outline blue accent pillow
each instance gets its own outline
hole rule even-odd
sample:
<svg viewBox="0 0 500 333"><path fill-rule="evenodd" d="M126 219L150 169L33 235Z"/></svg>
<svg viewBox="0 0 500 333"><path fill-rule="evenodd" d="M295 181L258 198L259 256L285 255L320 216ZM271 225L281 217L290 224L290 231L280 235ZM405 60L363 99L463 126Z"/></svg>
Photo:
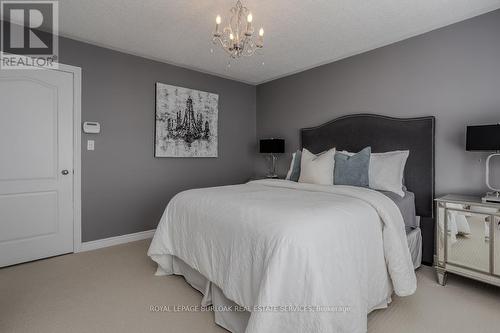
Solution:
<svg viewBox="0 0 500 333"><path fill-rule="evenodd" d="M335 155L334 178L334 185L346 185L362 187L369 187L369 168L371 152L371 147L367 147L352 156L338 152Z"/></svg>
<svg viewBox="0 0 500 333"><path fill-rule="evenodd" d="M302 152L301 150L297 150L294 156L294 158L292 166L292 170L290 176L290 180L296 182L298 182L299 177L300 179L301 163L301 158Z"/></svg>

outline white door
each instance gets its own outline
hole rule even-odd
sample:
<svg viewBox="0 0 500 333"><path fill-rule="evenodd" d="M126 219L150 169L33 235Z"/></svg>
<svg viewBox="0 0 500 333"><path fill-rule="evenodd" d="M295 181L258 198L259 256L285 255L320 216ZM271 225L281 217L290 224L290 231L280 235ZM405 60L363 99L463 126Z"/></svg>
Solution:
<svg viewBox="0 0 500 333"><path fill-rule="evenodd" d="M73 252L73 86L73 74L63 71L41 70L0 70L0 267L56 255Z"/></svg>

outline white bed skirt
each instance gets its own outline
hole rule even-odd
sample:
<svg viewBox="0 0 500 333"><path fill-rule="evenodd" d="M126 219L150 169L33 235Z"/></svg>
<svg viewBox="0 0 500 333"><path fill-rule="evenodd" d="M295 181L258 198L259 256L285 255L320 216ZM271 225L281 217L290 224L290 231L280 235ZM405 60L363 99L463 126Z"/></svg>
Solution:
<svg viewBox="0 0 500 333"><path fill-rule="evenodd" d="M420 228L416 228L409 231L406 232L408 244L411 256L414 266L415 270L421 266L422 254L422 239L421 230Z"/></svg>
<svg viewBox="0 0 500 333"><path fill-rule="evenodd" d="M199 291L203 294L201 305L206 306L212 305L214 309L215 322L219 325L233 333L244 333L250 316L250 313L246 311L228 311L231 309L237 309L239 306L235 303L227 298L219 287L212 283L200 273L182 261L182 260L174 256L173 261L174 274L183 276L188 283L195 289Z"/></svg>
<svg viewBox="0 0 500 333"><path fill-rule="evenodd" d="M205 306L213 305L214 311L214 317L217 324L231 332L236 333L244 333L251 313L242 310L238 311L239 306L225 296L220 288L202 275L201 273L194 269L177 257L173 257L173 266L174 274L183 276L188 283L195 289L204 295L200 305ZM421 230L417 228L407 232L408 244L414 265L415 269L421 266L422 246ZM387 303L391 301L389 299L388 302L384 302L380 306L373 309L381 308L385 308ZM161 275L162 270L159 266L158 273Z"/></svg>

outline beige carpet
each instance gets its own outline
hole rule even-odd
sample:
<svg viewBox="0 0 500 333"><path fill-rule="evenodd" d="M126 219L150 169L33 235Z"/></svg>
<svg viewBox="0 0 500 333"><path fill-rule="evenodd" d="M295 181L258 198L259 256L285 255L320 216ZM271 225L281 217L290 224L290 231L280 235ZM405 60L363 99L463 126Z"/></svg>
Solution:
<svg viewBox="0 0 500 333"><path fill-rule="evenodd" d="M202 296L178 277L154 277L155 266L145 255L149 241L141 241L95 251L68 255L0 269L0 332L156 332L228 332L214 324L212 312L183 312L179 313L151 312L150 305L199 305ZM387 333L392 332L500 332L500 288L490 286L455 276L449 276L447 287L441 287L435 282L432 270L426 266L418 271L419 286L416 295L405 298L395 298L393 304L387 309L376 311L369 316L369 332Z"/></svg>

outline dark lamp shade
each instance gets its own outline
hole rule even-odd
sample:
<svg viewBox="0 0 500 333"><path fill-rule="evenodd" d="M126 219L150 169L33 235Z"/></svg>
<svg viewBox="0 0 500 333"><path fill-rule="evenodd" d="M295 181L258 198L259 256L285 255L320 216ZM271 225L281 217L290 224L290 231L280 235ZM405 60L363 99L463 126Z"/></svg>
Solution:
<svg viewBox="0 0 500 333"><path fill-rule="evenodd" d="M496 124L494 125L471 126L467 126L466 141L466 151L500 151L500 124Z"/></svg>
<svg viewBox="0 0 500 333"><path fill-rule="evenodd" d="M261 139L260 142L260 153L272 154L275 153L284 153L285 151L285 140L283 139Z"/></svg>

